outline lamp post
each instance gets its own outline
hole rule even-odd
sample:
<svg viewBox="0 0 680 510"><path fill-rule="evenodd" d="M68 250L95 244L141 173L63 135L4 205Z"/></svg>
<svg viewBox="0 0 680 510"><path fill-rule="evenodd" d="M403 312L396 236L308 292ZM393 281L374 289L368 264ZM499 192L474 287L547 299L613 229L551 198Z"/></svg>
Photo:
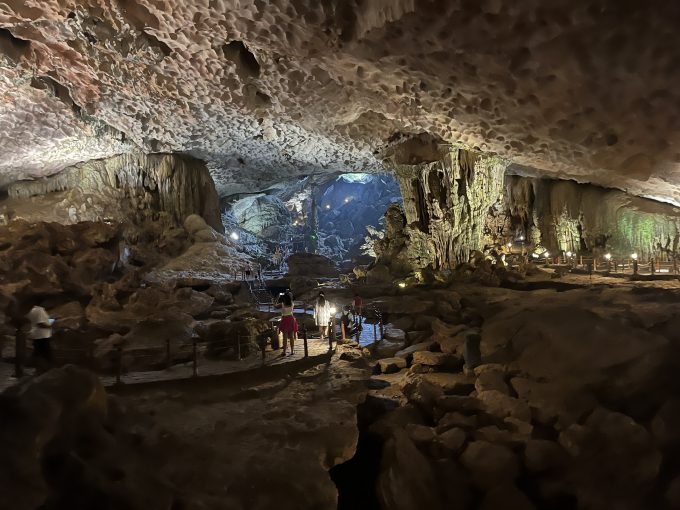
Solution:
<svg viewBox="0 0 680 510"><path fill-rule="evenodd" d="M611 270L611 260L612 256L611 253L607 253L606 255L605 253L605 258L607 261L607 271L610 272Z"/></svg>
<svg viewBox="0 0 680 510"><path fill-rule="evenodd" d="M633 270L633 274L636 275L638 274L638 254L636 253L631 254L631 255Z"/></svg>

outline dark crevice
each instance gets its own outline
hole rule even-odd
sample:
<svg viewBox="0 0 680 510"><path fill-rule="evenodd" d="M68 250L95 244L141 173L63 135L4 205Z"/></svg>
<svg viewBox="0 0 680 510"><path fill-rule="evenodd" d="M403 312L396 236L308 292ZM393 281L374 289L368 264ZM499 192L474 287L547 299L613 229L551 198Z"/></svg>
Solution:
<svg viewBox="0 0 680 510"><path fill-rule="evenodd" d="M242 79L249 78L259 78L261 70L260 65L252 52L248 50L248 49L242 41L232 41L222 46L223 52L226 58L233 62L236 66L237 72Z"/></svg>
<svg viewBox="0 0 680 510"><path fill-rule="evenodd" d="M379 436L369 432L369 427L381 416L390 410L378 399L369 397L366 401L357 407L357 426L359 430L359 438L355 455L348 461L333 467L330 471L330 475L338 490L338 510L380 510L380 505L376 489L381 467L383 444Z"/></svg>

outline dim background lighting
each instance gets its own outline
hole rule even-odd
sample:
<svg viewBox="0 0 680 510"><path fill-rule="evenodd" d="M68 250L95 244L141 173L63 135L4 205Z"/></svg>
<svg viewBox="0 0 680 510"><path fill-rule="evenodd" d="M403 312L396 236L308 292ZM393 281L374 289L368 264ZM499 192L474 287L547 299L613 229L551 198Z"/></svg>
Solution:
<svg viewBox="0 0 680 510"><path fill-rule="evenodd" d="M239 237L238 233L234 232L233 231L230 235L230 237L234 240L238 240L239 238Z"/></svg>

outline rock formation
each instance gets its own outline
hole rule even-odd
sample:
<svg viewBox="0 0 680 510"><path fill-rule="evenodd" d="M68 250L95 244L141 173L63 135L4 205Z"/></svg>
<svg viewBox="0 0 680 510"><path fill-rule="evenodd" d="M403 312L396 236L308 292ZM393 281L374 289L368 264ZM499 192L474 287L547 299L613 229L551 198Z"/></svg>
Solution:
<svg viewBox="0 0 680 510"><path fill-rule="evenodd" d="M509 233L517 238L521 233L554 253L561 251L611 253L616 257L627 257L635 251L643 259L667 253L677 253L680 236L680 209L653 201L632 196L617 190L609 190L590 185L579 185L572 181L559 181L508 176L506 182L505 203L517 230Z"/></svg>
<svg viewBox="0 0 680 510"><path fill-rule="evenodd" d="M92 161L74 166L54 176L31 181L13 183L8 189L9 201L3 204L4 216L8 219L18 217L35 221L58 221L62 223L74 223L80 221L110 220L138 222L148 216L166 213L173 224L179 226L191 214L200 214L216 231L223 231L215 186L204 164L197 160L183 156L155 154L147 155L139 153Z"/></svg>

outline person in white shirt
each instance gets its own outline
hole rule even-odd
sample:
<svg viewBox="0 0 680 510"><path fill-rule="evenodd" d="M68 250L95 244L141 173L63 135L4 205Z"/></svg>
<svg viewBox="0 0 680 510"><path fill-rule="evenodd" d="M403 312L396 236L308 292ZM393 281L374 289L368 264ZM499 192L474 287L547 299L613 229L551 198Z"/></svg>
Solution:
<svg viewBox="0 0 680 510"><path fill-rule="evenodd" d="M321 340L325 340L328 335L328 327L330 322L331 314L330 307L331 309L330 303L326 300L323 292L320 292L316 301L314 310L315 322L319 329Z"/></svg>
<svg viewBox="0 0 680 510"><path fill-rule="evenodd" d="M36 368L40 371L44 371L51 366L53 359L51 344L52 328L54 321L43 307L39 306L33 306L26 317L30 323L30 329L27 337L33 341L34 356L36 360Z"/></svg>

